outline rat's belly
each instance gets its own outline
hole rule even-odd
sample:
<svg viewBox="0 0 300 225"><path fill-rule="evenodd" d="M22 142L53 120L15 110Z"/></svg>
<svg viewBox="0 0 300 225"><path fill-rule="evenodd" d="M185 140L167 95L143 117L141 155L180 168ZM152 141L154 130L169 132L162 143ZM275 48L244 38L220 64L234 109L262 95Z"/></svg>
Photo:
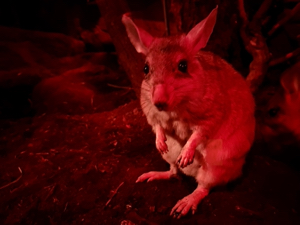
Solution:
<svg viewBox="0 0 300 225"><path fill-rule="evenodd" d="M195 160L194 160L192 164L189 165L184 168L179 168L179 170L183 173L188 176L196 177L201 166L200 162Z"/></svg>
<svg viewBox="0 0 300 225"><path fill-rule="evenodd" d="M200 154L200 149L204 146L200 145L196 148L196 149L194 158L193 163L183 168L178 167L177 160L178 157L181 151L183 146L174 138L172 136L166 135L167 140L166 142L169 151L166 153L162 154L163 159L169 163L169 164L174 166L178 168L181 172L189 176L193 176L194 177L197 175L198 171L201 166L202 158L203 158L201 152Z"/></svg>

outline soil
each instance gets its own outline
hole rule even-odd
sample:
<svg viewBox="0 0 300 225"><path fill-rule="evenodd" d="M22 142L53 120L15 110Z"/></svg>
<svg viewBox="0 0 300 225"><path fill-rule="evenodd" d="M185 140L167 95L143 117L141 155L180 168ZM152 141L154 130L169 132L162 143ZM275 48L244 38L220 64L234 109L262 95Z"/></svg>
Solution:
<svg viewBox="0 0 300 225"><path fill-rule="evenodd" d="M75 55L54 56L49 53L32 51L34 43L27 45L22 42L23 49L31 49L22 55L17 48L7 48L0 55L8 62L1 67L1 90L0 153L0 224L150 224L264 224L268 225L285 224L300 224L300 171L284 163L259 153L260 146L253 146L247 160L242 177L226 186L216 188L201 202L195 215L190 214L180 219L174 219L168 214L177 201L193 191L196 186L195 180L184 176L167 181L155 181L147 183L135 183L138 176L151 170L168 170L168 166L155 148L154 136L141 110L139 103L131 89L125 74L118 65L116 56L112 54L79 52Z"/></svg>

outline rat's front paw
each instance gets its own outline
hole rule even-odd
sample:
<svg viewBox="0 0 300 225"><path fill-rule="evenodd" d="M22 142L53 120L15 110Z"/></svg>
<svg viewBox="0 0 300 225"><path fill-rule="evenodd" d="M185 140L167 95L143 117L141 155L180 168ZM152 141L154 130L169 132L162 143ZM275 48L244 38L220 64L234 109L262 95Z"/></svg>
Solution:
<svg viewBox="0 0 300 225"><path fill-rule="evenodd" d="M183 149L180 154L178 158L177 157L177 162L181 168L183 168L192 163L194 158L195 149L189 148L183 148Z"/></svg>
<svg viewBox="0 0 300 225"><path fill-rule="evenodd" d="M159 151L162 154L168 152L168 147L166 143L166 139L167 140L164 134L165 133L160 133L156 135L156 147Z"/></svg>
<svg viewBox="0 0 300 225"><path fill-rule="evenodd" d="M156 140L156 147L159 151L159 152L163 154L164 153L168 152L168 148L167 145L164 140Z"/></svg>

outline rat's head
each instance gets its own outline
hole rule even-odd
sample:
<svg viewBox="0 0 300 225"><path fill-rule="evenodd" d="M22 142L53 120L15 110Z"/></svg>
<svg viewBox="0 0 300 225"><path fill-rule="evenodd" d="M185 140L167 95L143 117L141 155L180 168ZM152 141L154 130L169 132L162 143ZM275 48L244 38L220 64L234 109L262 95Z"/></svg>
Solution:
<svg viewBox="0 0 300 225"><path fill-rule="evenodd" d="M268 109L265 121L265 123L275 131L279 132L277 133L289 132L293 134L300 140L300 71L300 62L299 62L285 71L282 75L280 80L281 86L280 88L270 100L268 104Z"/></svg>
<svg viewBox="0 0 300 225"><path fill-rule="evenodd" d="M213 30L216 20L217 6L208 16L194 27L188 34L175 36L164 38L155 38L145 31L137 27L130 18L125 15L123 15L122 21L126 28L129 38L137 52L144 54L146 57L144 69L144 80L142 86L142 94L144 93L151 102L160 111L170 111L177 107L181 107L183 103L188 102L189 100L194 94L199 86L197 80L201 67L197 59L196 55L199 50L205 47Z"/></svg>

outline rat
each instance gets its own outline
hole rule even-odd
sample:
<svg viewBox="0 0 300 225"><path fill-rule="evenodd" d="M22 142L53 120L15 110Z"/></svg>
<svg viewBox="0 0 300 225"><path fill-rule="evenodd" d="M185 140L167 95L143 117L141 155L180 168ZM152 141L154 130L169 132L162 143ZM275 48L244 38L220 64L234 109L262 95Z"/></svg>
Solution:
<svg viewBox="0 0 300 225"><path fill-rule="evenodd" d="M262 114L257 127L262 139L269 145L269 152L271 155L283 157L284 156L299 161L300 155L299 151L300 143L300 61L299 61L284 71L280 76L280 86L275 89L266 105L266 107L262 109Z"/></svg>
<svg viewBox="0 0 300 225"><path fill-rule="evenodd" d="M281 75L280 80L280 87L269 101L267 113L265 121L276 133L284 133L284 130L289 131L300 141L300 62L298 62L292 66L284 71Z"/></svg>
<svg viewBox="0 0 300 225"><path fill-rule="evenodd" d="M255 126L254 109L255 105L252 94L244 78L229 64L217 55L210 52L201 50L206 46L215 25L218 6L210 14L187 33L168 37L154 37L144 30L137 27L131 19L125 14L121 17L129 38L138 53L145 55L144 77L141 87L140 103L148 122L152 127L156 137L155 144L163 159L170 164L170 171L153 171L145 173L138 177L137 182L169 179L179 173L194 177L198 185L193 192L177 202L170 212L171 217L179 218L191 211L194 215L198 205L213 187L225 184L237 178L241 175L246 156L253 142Z"/></svg>

